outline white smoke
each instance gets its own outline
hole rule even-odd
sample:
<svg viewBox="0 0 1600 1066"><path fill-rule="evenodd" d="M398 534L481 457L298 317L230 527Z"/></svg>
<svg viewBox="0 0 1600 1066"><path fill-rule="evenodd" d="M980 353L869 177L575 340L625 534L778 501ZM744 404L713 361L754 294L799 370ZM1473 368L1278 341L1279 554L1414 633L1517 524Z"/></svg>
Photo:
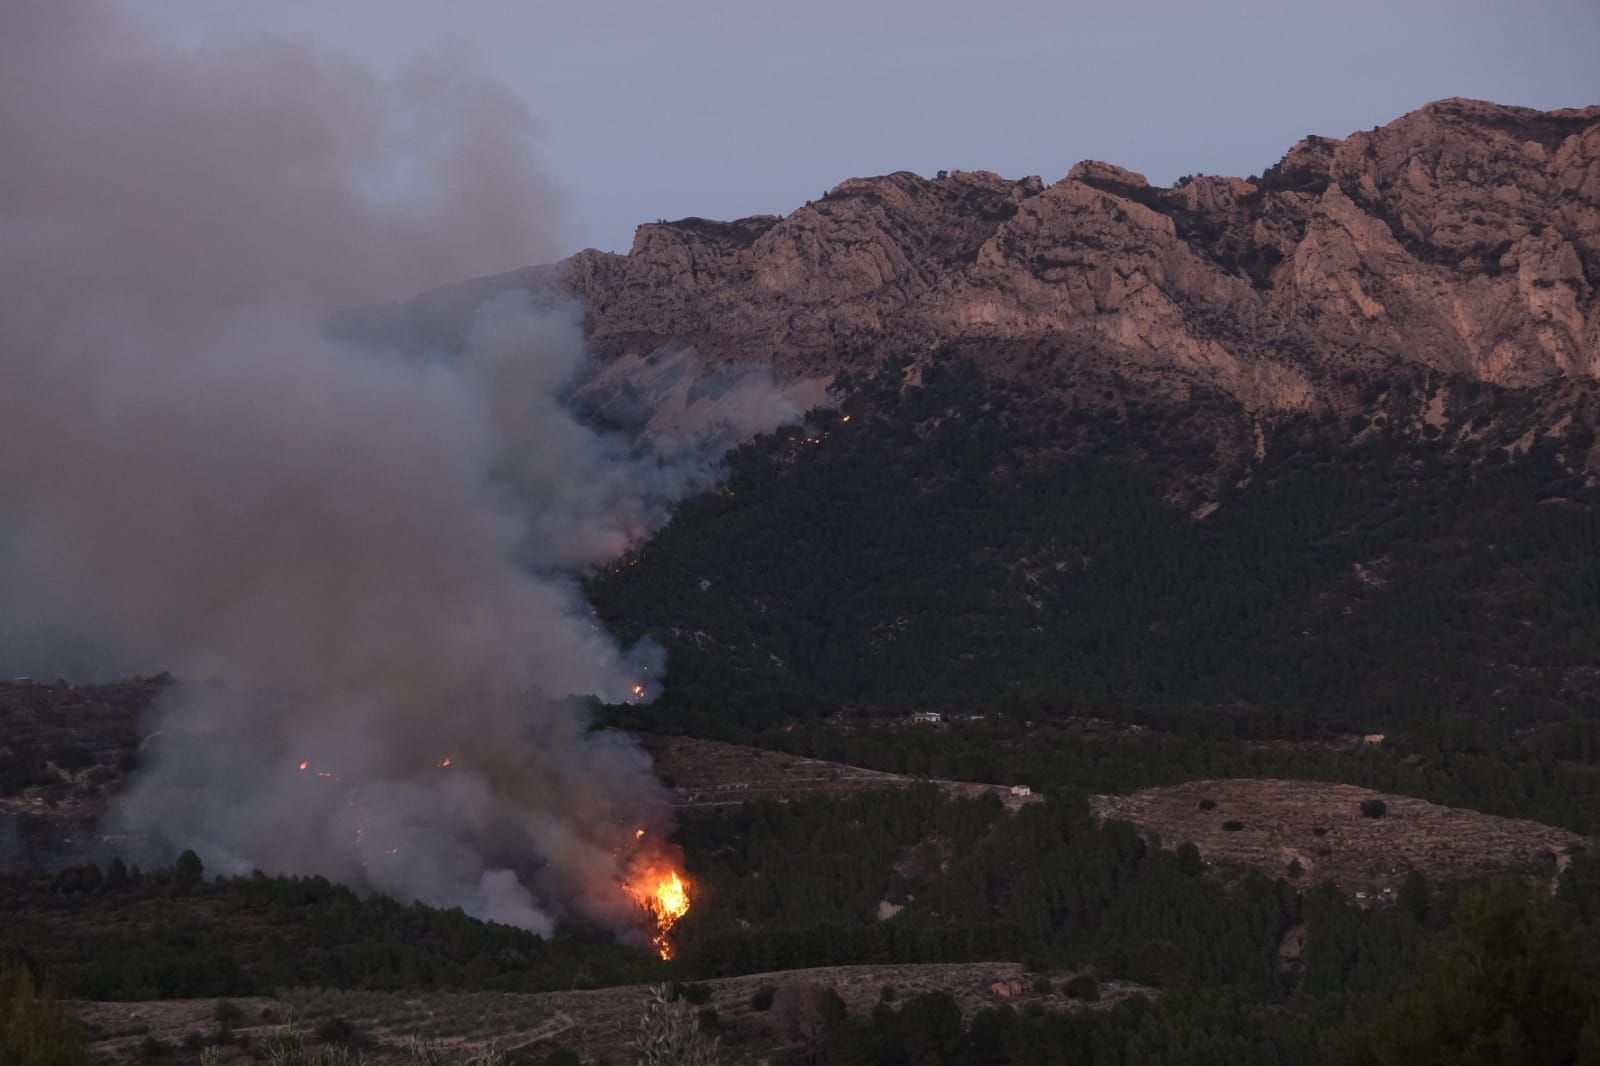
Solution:
<svg viewBox="0 0 1600 1066"><path fill-rule="evenodd" d="M623 648L593 622L576 574L634 544L663 520L670 501L708 481L707 424L668 440L594 431L567 402L590 380L576 308L514 289L472 304L450 352L420 334L327 327L335 310L555 254L560 204L531 162L537 130L518 103L474 74L468 56L438 54L389 79L285 43L180 55L141 41L102 3L11 0L0 10L0 599L10 629L74 635L126 662L179 675L117 823L169 848L194 847L212 870L312 872L543 931L569 911L627 926L631 909L616 888L619 858L638 824L662 830L668 811L644 755L624 737L590 730L580 695L616 701L655 685L663 666L654 648ZM719 445L793 417L797 409L760 378L739 374Z"/></svg>

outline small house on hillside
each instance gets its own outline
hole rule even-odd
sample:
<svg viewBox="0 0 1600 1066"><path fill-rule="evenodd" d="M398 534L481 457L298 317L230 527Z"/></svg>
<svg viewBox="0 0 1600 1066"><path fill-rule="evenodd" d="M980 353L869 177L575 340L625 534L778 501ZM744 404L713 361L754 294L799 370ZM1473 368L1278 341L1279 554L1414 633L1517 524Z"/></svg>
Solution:
<svg viewBox="0 0 1600 1066"><path fill-rule="evenodd" d="M942 722L942 716L939 712L923 711L915 712L910 715L910 721L915 724L938 724Z"/></svg>

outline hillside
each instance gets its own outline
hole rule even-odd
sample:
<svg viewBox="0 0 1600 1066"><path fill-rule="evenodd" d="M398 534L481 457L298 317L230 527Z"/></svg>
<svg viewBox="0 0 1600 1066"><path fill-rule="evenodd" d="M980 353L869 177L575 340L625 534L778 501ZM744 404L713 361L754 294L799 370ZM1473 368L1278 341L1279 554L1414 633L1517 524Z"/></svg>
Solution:
<svg viewBox="0 0 1600 1066"><path fill-rule="evenodd" d="M1600 277L1600 107L1546 113L1453 98L1344 139L1309 135L1259 178L1192 176L1167 189L1111 164L1085 161L1057 182L963 171L928 179L907 172L845 181L789 215L716 222L694 218L641 226L627 255L584 251L558 269L586 305L591 339L606 355L645 354L667 342L689 343L710 358L768 359L792 376L828 376L885 352L919 353L952 344L990 368L1061 388L1115 373L1177 398L1197 388L1221 392L1253 411L1307 411L1327 404L1329 382L1348 371L1384 373L1400 364L1511 386L1593 377L1600 368L1600 323L1594 296Z"/></svg>

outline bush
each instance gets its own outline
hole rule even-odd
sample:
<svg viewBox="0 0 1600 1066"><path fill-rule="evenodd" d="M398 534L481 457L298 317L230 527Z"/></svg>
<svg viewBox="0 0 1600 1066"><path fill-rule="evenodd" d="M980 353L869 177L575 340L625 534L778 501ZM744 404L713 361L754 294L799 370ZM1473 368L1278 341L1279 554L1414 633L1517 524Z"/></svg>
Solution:
<svg viewBox="0 0 1600 1066"><path fill-rule="evenodd" d="M1051 983L1047 976L1040 975L1033 980L1032 985L1032 990L1035 995L1048 995L1051 991Z"/></svg>
<svg viewBox="0 0 1600 1066"><path fill-rule="evenodd" d="M344 1017L333 1017L320 1021L313 1033L319 1041L329 1044L350 1044L355 1041L357 1034L356 1027Z"/></svg>
<svg viewBox="0 0 1600 1066"><path fill-rule="evenodd" d="M668 986L656 986L651 991L645 1014L640 1023L634 1043L640 1066L710 1066L717 1061L717 1042L705 1034L690 1014L689 1004L672 998Z"/></svg>
<svg viewBox="0 0 1600 1066"><path fill-rule="evenodd" d="M244 1011L231 1001L224 999L217 1002L213 1011L213 1017L220 1027L231 1028L239 1024L244 1018Z"/></svg>
<svg viewBox="0 0 1600 1066"><path fill-rule="evenodd" d="M771 986L760 986L751 997L750 1006L755 1012L765 1012L771 1008L776 994L776 989ZM885 991L889 992L892 998L893 989L889 986L885 986Z"/></svg>
<svg viewBox="0 0 1600 1066"><path fill-rule="evenodd" d="M1245 827L1243 822L1238 820L1227 820L1222 825L1222 829L1227 832L1237 832L1243 830Z"/></svg>
<svg viewBox="0 0 1600 1066"><path fill-rule="evenodd" d="M559 1047L552 1050L541 1062L541 1066L582 1066L582 1061L577 1052L567 1047Z"/></svg>
<svg viewBox="0 0 1600 1066"><path fill-rule="evenodd" d="M1199 801L1198 809L1202 811L1210 811L1215 809L1217 805L1215 800L1207 798Z"/></svg>
<svg viewBox="0 0 1600 1066"><path fill-rule="evenodd" d="M56 1001L48 987L40 988L27 968L21 965L0 966L0 1063L26 1063L30 1066L87 1066L89 1057L77 1019Z"/></svg>
<svg viewBox="0 0 1600 1066"><path fill-rule="evenodd" d="M1097 980L1092 974L1077 974L1065 982L1062 989L1063 994L1073 999L1089 1002L1097 1001L1100 997L1100 988Z"/></svg>
<svg viewBox="0 0 1600 1066"><path fill-rule="evenodd" d="M896 997L896 990L893 985L885 984L880 988L880 1002L889 1003L894 1001Z"/></svg>
<svg viewBox="0 0 1600 1066"><path fill-rule="evenodd" d="M1376 819L1384 817L1387 812L1387 806L1384 800L1378 799L1364 800L1359 807L1363 817Z"/></svg>

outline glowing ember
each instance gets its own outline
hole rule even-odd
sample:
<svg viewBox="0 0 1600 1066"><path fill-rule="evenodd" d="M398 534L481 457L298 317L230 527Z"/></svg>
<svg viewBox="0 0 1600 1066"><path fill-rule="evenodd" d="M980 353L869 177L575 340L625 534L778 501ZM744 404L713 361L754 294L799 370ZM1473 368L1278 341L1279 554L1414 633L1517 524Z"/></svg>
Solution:
<svg viewBox="0 0 1600 1066"><path fill-rule="evenodd" d="M646 833L646 831L642 828L638 828L635 832L635 836L636 840L643 839Z"/></svg>
<svg viewBox="0 0 1600 1066"><path fill-rule="evenodd" d="M688 911L691 904L689 887L676 870L659 871L652 868L647 877L638 882L625 883L623 887L629 894L650 916L657 930L650 940L664 961L673 958L674 950L668 933Z"/></svg>
<svg viewBox="0 0 1600 1066"><path fill-rule="evenodd" d="M632 686L631 691L635 698L642 698L645 694L645 686L641 683L637 683Z"/></svg>
<svg viewBox="0 0 1600 1066"><path fill-rule="evenodd" d="M449 768L452 764L452 759L447 756L440 761L437 765L440 768Z"/></svg>
<svg viewBox="0 0 1600 1066"><path fill-rule="evenodd" d="M304 760L306 761L301 761L298 768L300 771L304 771L308 769L310 764L308 760Z"/></svg>

